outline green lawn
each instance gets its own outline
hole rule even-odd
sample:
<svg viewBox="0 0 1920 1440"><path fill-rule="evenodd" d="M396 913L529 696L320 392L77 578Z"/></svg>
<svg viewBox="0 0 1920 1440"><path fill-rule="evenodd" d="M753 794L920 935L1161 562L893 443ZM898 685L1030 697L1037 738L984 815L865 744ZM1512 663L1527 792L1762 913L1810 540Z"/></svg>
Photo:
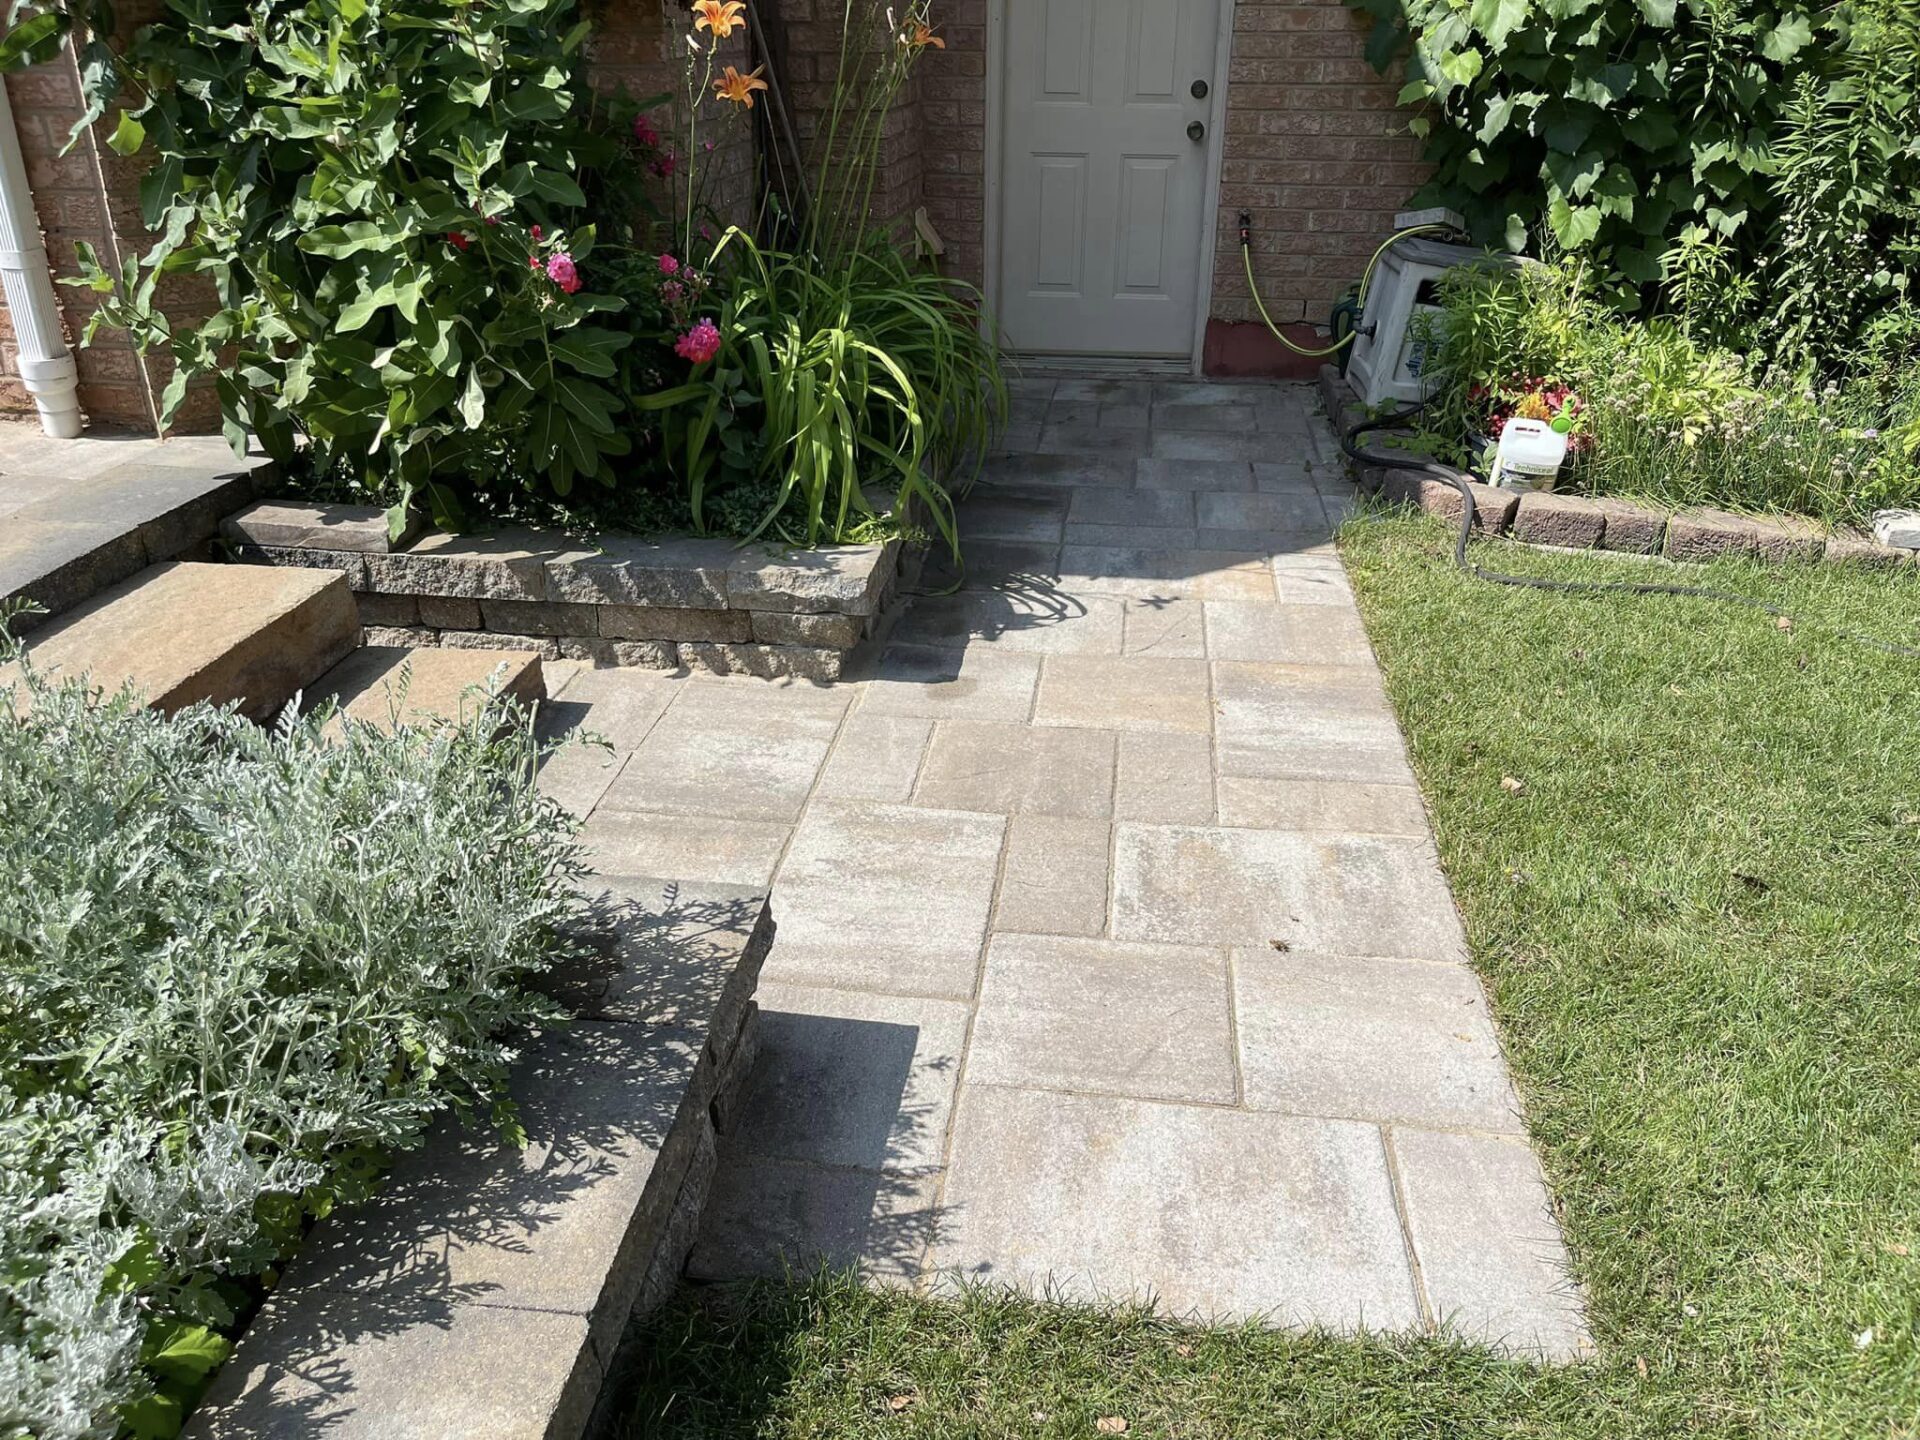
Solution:
<svg viewBox="0 0 1920 1440"><path fill-rule="evenodd" d="M1600 1360L1546 1371L1438 1343L1364 1342L1239 1330L1185 1331L1138 1315L1089 1313L980 1295L958 1305L867 1293L844 1280L685 1296L654 1322L634 1398L632 1435L677 1437L1088 1436L1110 1415L1139 1437L1785 1436L1888 1440L1920 1433L1920 663L1845 643L1830 625L1920 645L1920 579L1824 567L1690 566L1683 577L1784 603L1801 619L1791 630L1748 610L1677 598L1576 598L1496 588L1455 574L1437 521L1399 518L1350 526L1342 542L1403 723L1591 1304ZM1532 573L1622 579L1648 572L1642 563L1483 547L1484 562Z"/></svg>

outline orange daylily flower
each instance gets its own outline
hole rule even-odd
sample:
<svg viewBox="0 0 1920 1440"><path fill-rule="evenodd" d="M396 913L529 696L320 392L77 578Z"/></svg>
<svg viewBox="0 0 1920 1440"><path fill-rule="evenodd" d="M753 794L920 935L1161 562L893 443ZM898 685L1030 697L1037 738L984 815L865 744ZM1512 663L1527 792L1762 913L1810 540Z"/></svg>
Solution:
<svg viewBox="0 0 1920 1440"><path fill-rule="evenodd" d="M720 98L743 105L750 110L754 105L753 92L768 90L768 83L760 78L765 66L757 68L750 74L742 75L733 65L728 65L720 78L714 81L716 95Z"/></svg>
<svg viewBox="0 0 1920 1440"><path fill-rule="evenodd" d="M935 34L925 22L915 22L903 36L904 43L915 50L931 47L945 50L946 42Z"/></svg>
<svg viewBox="0 0 1920 1440"><path fill-rule="evenodd" d="M696 0L692 7L696 15L694 29L708 28L716 38L724 40L745 23L741 17L746 7L740 0Z"/></svg>

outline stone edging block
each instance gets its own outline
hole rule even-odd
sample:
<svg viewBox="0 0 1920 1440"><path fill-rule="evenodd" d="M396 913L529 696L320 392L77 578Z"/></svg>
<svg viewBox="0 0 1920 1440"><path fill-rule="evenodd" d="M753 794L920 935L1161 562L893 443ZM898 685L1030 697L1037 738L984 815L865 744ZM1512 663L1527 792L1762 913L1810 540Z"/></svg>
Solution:
<svg viewBox="0 0 1920 1440"><path fill-rule="evenodd" d="M606 881L587 953L549 977L548 988L579 1017L568 1029L531 1038L509 1081L530 1143L523 1149L451 1122L437 1126L420 1149L401 1156L375 1199L319 1221L186 1427L185 1440L287 1440L324 1433L336 1440L487 1436L491 1440L575 1440L611 1416L595 1417L607 1377L619 1369L633 1324L668 1295L684 1268L716 1165L715 1111L730 1116L757 1044L753 992L774 931L764 894L656 881Z"/></svg>

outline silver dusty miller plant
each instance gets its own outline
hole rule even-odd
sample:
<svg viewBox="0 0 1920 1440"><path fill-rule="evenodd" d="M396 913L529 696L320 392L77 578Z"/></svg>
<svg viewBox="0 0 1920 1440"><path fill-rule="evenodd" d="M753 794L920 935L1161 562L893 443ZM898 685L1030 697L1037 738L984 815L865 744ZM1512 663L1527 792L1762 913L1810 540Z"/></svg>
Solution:
<svg viewBox="0 0 1920 1440"><path fill-rule="evenodd" d="M364 1195L388 1153L408 1147L446 1110L514 1127L500 1089L515 1029L558 1017L521 982L549 965L576 915L579 854L568 818L533 788L539 749L523 712L490 696L455 723L390 730L355 724L326 740L319 715L262 729L233 713L200 706L166 719L125 694L101 696L25 668L0 689L0 1023L0 1437L57 1440L167 1433L225 1347L240 1278L274 1265L297 1238L303 1218ZM0 624L0 660L21 660Z"/></svg>

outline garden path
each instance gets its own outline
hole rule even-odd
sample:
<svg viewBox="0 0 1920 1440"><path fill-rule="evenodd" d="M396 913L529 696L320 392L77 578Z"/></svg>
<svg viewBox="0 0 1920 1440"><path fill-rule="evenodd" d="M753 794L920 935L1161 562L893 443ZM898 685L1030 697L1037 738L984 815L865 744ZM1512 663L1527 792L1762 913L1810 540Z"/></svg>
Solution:
<svg viewBox="0 0 1920 1440"><path fill-rule="evenodd" d="M961 515L970 566L957 592L915 599L863 675L833 686L578 669L563 679L548 723L598 731L615 752L563 751L543 776L551 792L589 818L584 832L605 872L773 885L778 938L762 979L763 1053L717 1181L693 1272L712 1279L827 1262L860 1265L878 1282L937 1287L958 1276L1086 1298L1152 1295L1169 1313L1388 1330L1435 1328L1558 1359L1591 1344L1555 1222L1383 684L1330 534L1350 500L1328 431L1304 386L1039 379L1017 382L1014 424Z"/></svg>

